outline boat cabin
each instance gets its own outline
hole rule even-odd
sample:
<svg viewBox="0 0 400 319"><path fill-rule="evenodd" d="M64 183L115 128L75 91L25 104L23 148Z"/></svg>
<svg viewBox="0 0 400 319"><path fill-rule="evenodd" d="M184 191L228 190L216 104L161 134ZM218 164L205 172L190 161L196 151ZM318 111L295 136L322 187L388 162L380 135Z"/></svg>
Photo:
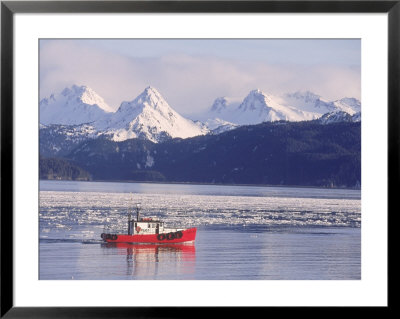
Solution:
<svg viewBox="0 0 400 319"><path fill-rule="evenodd" d="M152 217L145 217L141 218L139 208L137 205L136 210L137 215L136 220L132 219L132 215L129 213L128 224L128 235L133 235L156 234L163 234L168 232L172 232L181 230L182 229L168 228L164 228L164 222L161 222L158 218Z"/></svg>
<svg viewBox="0 0 400 319"><path fill-rule="evenodd" d="M128 235L145 234L159 234L164 232L164 223L159 220L158 218L148 217L140 218L140 212L139 207L137 204L136 211L136 220L132 220L132 218L131 214L129 214L128 223Z"/></svg>
<svg viewBox="0 0 400 319"><path fill-rule="evenodd" d="M128 232L129 235L138 234L159 234L164 232L164 222L159 221L158 219L152 218L141 218L138 220L131 220L129 221Z"/></svg>

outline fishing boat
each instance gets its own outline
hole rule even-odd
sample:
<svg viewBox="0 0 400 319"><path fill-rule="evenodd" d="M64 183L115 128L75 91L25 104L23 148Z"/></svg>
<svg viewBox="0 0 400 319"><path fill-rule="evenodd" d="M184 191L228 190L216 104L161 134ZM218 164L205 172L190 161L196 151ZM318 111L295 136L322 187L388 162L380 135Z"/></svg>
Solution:
<svg viewBox="0 0 400 319"><path fill-rule="evenodd" d="M133 214L129 213L128 218L127 233L124 234L120 233L102 233L101 237L105 242L110 243L166 243L168 244L194 242L195 240L197 230L195 227L191 228L169 228L165 226L164 222L159 220L158 218L150 217L140 217L139 205L136 208L136 220L131 218Z"/></svg>

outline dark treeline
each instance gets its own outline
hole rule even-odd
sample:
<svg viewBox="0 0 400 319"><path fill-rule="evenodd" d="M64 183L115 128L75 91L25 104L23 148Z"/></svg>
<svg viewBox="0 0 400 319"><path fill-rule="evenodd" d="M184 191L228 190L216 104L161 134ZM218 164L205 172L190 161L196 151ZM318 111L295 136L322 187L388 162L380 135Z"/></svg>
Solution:
<svg viewBox="0 0 400 319"><path fill-rule="evenodd" d="M39 157L39 179L47 179L51 180L55 179L64 180L85 180L83 181L91 180L91 175L86 171L80 167L64 159L58 158L47 158Z"/></svg>
<svg viewBox="0 0 400 319"><path fill-rule="evenodd" d="M332 187L358 187L361 183L361 123L344 123L320 124L314 121L296 123L288 122L263 123L259 125L245 126L217 135L199 136L187 139L175 139L157 144L146 140L134 139L121 142L116 142L103 138L85 141L64 157L82 169L81 178L89 175L85 171L89 172L93 179L100 180L154 181L229 184L257 184Z"/></svg>

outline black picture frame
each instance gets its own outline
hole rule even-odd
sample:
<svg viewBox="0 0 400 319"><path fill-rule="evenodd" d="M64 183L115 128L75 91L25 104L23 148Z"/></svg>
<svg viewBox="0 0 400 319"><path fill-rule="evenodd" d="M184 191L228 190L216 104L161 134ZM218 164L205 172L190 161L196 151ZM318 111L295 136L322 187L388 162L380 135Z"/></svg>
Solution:
<svg viewBox="0 0 400 319"><path fill-rule="evenodd" d="M251 13L261 12L278 13L388 13L388 19L388 166L388 218L390 218L389 212L396 213L399 181L399 162L400 126L398 126L400 99L400 1L369 1L361 0L359 1L1 1L1 317L10 318L116 318L147 317L156 318L160 317L175 318L193 315L192 309L172 307L154 308L138 307L140 308L89 307L43 308L39 307L29 308L14 307L13 296L13 242L9 239L13 237L13 92L13 18L16 13L97 13L149 12L172 13L222 13L226 12ZM234 309L225 309L216 313L214 308L213 315L227 316L239 313ZM209 316L209 310L202 308L194 313ZM388 246L390 251L390 237L393 232L388 232ZM391 301L389 296L387 306L382 309L390 309ZM296 309L298 315L304 313L304 309ZM254 311L264 311L258 308ZM335 314L337 308L332 311Z"/></svg>

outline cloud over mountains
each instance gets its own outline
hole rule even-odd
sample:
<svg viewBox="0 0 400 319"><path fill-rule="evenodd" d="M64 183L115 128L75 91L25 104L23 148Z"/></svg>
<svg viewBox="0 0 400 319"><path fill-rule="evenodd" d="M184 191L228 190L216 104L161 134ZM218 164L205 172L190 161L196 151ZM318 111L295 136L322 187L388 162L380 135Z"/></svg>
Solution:
<svg viewBox="0 0 400 319"><path fill-rule="evenodd" d="M360 66L355 66L330 64L323 60L317 64L301 64L294 62L289 58L287 64L277 63L271 58L264 61L245 56L241 59L231 57L225 58L220 56L182 52L172 50L160 56L134 56L134 47L132 55L122 54L116 51L88 45L82 41L65 40L42 43L40 51L40 94L42 98L73 84L87 85L100 94L113 110L117 109L121 100L132 100L147 86L152 85L158 88L179 113L186 115L202 112L211 104L216 96L227 96L242 97L255 88L276 94L309 89L333 101L347 95L360 98ZM190 97L192 103L187 103ZM317 60L318 51L315 55Z"/></svg>

